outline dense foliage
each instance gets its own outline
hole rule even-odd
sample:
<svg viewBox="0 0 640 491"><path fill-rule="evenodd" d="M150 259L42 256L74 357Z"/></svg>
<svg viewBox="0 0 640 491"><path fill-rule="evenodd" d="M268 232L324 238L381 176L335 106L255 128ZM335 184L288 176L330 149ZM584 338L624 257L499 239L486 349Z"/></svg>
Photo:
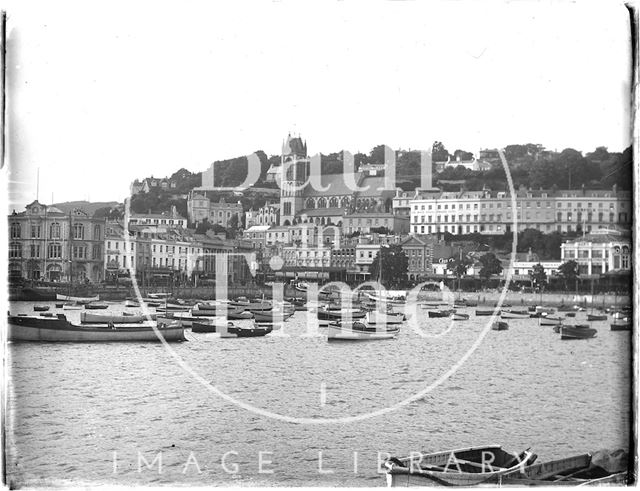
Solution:
<svg viewBox="0 0 640 491"><path fill-rule="evenodd" d="M408 269L408 259L400 245L391 245L389 246L382 246L379 251L369 269L372 281L380 281L385 287L390 288L402 285L406 280L406 276Z"/></svg>

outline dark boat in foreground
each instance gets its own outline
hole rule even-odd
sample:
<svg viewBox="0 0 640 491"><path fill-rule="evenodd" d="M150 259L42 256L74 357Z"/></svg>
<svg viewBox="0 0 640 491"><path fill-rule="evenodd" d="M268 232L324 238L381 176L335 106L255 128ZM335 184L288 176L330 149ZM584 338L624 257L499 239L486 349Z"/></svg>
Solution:
<svg viewBox="0 0 640 491"><path fill-rule="evenodd" d="M63 314L59 314L55 317L18 315L14 316L8 315L8 340L15 342L27 341L36 342L128 342L132 341L139 342L143 341L158 342L159 339L153 327L149 325L123 325L119 326L112 323L93 326L80 325L69 322ZM173 324L165 325L158 323L156 328L166 341L184 341L184 328Z"/></svg>
<svg viewBox="0 0 640 491"><path fill-rule="evenodd" d="M601 314L587 314L587 321L606 321L608 318L609 317L605 314L599 315Z"/></svg>
<svg viewBox="0 0 640 491"><path fill-rule="evenodd" d="M34 311L39 312L44 312L48 311L50 307L47 305L34 305L33 308Z"/></svg>
<svg viewBox="0 0 640 491"><path fill-rule="evenodd" d="M84 305L84 308L90 310L103 310L108 308L108 304L102 303L88 303Z"/></svg>
<svg viewBox="0 0 640 491"><path fill-rule="evenodd" d="M509 328L509 326L507 322L501 321L495 321L492 326L492 330L501 331L510 329Z"/></svg>
<svg viewBox="0 0 640 491"><path fill-rule="evenodd" d="M428 311L428 317L433 318L445 318L449 317L456 312L453 308L449 310Z"/></svg>
<svg viewBox="0 0 640 491"><path fill-rule="evenodd" d="M536 460L537 456L527 450L519 454L507 452L497 445L482 446L432 453L412 453L410 457L400 458L392 457L384 462L388 486L392 487L403 486L432 486L436 485L457 486L470 486L482 484L499 484L501 476L519 471L532 464Z"/></svg>
<svg viewBox="0 0 640 491"><path fill-rule="evenodd" d="M564 340L583 339L587 339L595 337L597 333L597 330L588 326L582 325L561 325L560 328L561 339Z"/></svg>
<svg viewBox="0 0 640 491"><path fill-rule="evenodd" d="M631 331L632 329L631 320L630 316L625 318L619 319L615 318L611 324L611 330L614 331Z"/></svg>

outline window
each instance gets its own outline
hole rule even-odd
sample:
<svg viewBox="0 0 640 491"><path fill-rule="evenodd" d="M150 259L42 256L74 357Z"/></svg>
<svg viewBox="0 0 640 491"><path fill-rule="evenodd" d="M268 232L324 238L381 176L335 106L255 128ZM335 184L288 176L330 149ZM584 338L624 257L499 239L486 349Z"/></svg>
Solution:
<svg viewBox="0 0 640 491"><path fill-rule="evenodd" d="M117 240L115 243L115 249L118 250L119 250L119 243Z"/></svg>
<svg viewBox="0 0 640 491"><path fill-rule="evenodd" d="M101 230L100 225L96 224L94 227L93 240L100 240L101 238Z"/></svg>
<svg viewBox="0 0 640 491"><path fill-rule="evenodd" d="M84 238L84 225L80 223L77 223L73 225L73 237L74 239L83 240Z"/></svg>
<svg viewBox="0 0 640 491"><path fill-rule="evenodd" d="M31 228L31 238L40 238L41 230L41 229L40 225L32 225Z"/></svg>
<svg viewBox="0 0 640 491"><path fill-rule="evenodd" d="M159 248L159 252L162 253L163 251L163 245L160 245Z"/></svg>
<svg viewBox="0 0 640 491"><path fill-rule="evenodd" d="M49 244L48 247L48 257L54 259L58 259L62 257L62 249L60 244Z"/></svg>
<svg viewBox="0 0 640 491"><path fill-rule="evenodd" d="M10 235L11 239L17 239L21 238L21 227L20 223L14 222L15 223L11 223L10 230Z"/></svg>
<svg viewBox="0 0 640 491"><path fill-rule="evenodd" d="M92 248L92 259L95 260L99 260L101 256L101 246L98 244L94 244Z"/></svg>
<svg viewBox="0 0 640 491"><path fill-rule="evenodd" d="M40 256L40 245L36 245L32 244L30 247L30 253L31 251L30 257L33 258L39 258Z"/></svg>
<svg viewBox="0 0 640 491"><path fill-rule="evenodd" d="M11 243L9 247L9 257L12 258L21 258L22 256L22 249L21 244L17 243Z"/></svg>
<svg viewBox="0 0 640 491"><path fill-rule="evenodd" d="M72 253L73 251L73 258L76 259L85 259L86 255L85 246L73 246Z"/></svg>

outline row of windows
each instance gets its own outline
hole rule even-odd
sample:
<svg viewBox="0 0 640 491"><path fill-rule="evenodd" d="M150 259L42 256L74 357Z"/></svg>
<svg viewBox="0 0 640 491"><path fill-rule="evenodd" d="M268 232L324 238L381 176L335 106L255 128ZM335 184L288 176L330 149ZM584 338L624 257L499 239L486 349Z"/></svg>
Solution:
<svg viewBox="0 0 640 491"><path fill-rule="evenodd" d="M72 246L72 257L75 259L88 259L97 260L101 259L102 253L102 247L98 244L94 244L91 249L91 257L88 256L86 246ZM54 243L47 246L47 258L52 259L62 259L62 245ZM23 258L23 251L22 244L18 243L10 243L9 248L9 258ZM41 253L42 249L40 244L30 244L27 250L29 258L42 258Z"/></svg>
<svg viewBox="0 0 640 491"><path fill-rule="evenodd" d="M502 202L493 202L492 201L479 203L463 203L439 204L435 205L429 204L414 205L414 211L435 210L449 210L464 209L468 210L473 209L475 210L480 209L494 208L501 209L503 204ZM537 201L534 208L540 208L544 207L548 208L552 208L552 201L543 202ZM517 208L532 208L532 202L528 201L524 203L520 201L516 201ZM583 201L577 202L577 208L583 208ZM505 208L511 208L511 202L504 202ZM567 208L573 208L573 203L569 202L564 206ZM615 203L609 202L609 209L615 209ZM593 203L588 201L587 208L593 208ZM605 208L604 203L600 202L597 208ZM620 202L620 207L624 209L627 205L623 202ZM562 202L557 202L557 208L562 208Z"/></svg>
<svg viewBox="0 0 640 491"><path fill-rule="evenodd" d="M74 223L72 229L73 239L80 240L85 240L85 226L81 223ZM10 239L17 239L22 238L22 224L17 222L12 222L10 225ZM61 223L55 222L49 225L49 239L61 239ZM32 224L30 227L30 238L42 238L42 224ZM93 240L101 240L101 225L94 225Z"/></svg>
<svg viewBox="0 0 640 491"><path fill-rule="evenodd" d="M457 220L455 215L435 215L435 223L476 222L481 221L498 222L502 222L502 214L476 214L472 215L468 214L466 215L457 215ZM545 212L544 215L540 212L535 212L535 216L530 212L525 212L524 216L526 220L534 219L538 220L542 219L551 220L552 216L551 212ZM587 212L584 216L581 211L575 214L576 222L582 222L584 218L586 221L593 222L594 216L593 212ZM557 212L556 217L557 221L563 221L563 217L567 221L573 221L574 216L573 212ZM420 223L434 223L434 214L428 215L420 215ZM620 223L626 223L628 219L627 213L620 213L618 219ZM597 214L597 222L605 222L605 215L602 211ZM609 213L607 218L610 223L615 223L615 213ZM512 215L509 211L506 215L506 220L511 221ZM522 220L522 214L518 212L517 216L518 220ZM418 216L414 216L413 224L417 223Z"/></svg>
<svg viewBox="0 0 640 491"><path fill-rule="evenodd" d="M130 245L130 249L133 253L135 247L135 243L131 241ZM119 245L121 244L117 241L114 241L115 250L119 250ZM107 250L111 250L112 245L111 241L107 241ZM126 251L126 242L124 242L123 245L123 251Z"/></svg>

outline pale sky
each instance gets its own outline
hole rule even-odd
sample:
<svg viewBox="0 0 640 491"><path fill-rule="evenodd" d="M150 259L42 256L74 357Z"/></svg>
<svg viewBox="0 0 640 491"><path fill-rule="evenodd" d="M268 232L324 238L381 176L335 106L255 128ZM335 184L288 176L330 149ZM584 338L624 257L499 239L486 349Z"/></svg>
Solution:
<svg viewBox="0 0 640 491"><path fill-rule="evenodd" d="M476 153L481 148L531 142L560 150L569 146L588 153L601 144L619 152L629 145L630 36L627 10L616 2L514 1L509 2L345 1L96 2L38 2L21 0L7 2L7 59L9 139L10 205L20 210L36 197L36 168L40 168L40 202L79 200L123 200L134 178L167 176L182 167L195 172L204 170L212 161L245 155L259 149L277 155L288 131L305 137L310 153L345 150L366 152L382 142L393 148L425 149L438 139L452 152L458 147Z"/></svg>

